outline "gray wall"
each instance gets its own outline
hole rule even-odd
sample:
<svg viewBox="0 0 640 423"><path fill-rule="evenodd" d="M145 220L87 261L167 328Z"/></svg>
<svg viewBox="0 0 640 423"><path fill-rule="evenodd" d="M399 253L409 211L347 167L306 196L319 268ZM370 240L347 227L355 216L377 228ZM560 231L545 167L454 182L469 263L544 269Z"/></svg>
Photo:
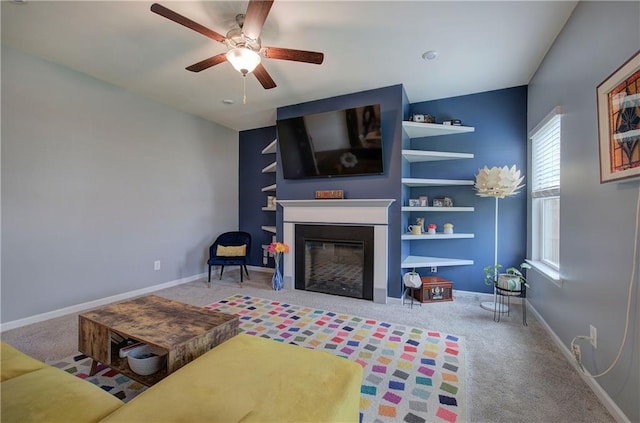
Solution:
<svg viewBox="0 0 640 423"><path fill-rule="evenodd" d="M203 273L209 245L220 232L238 228L238 134L234 131L141 97L88 76L3 46L2 51L2 240L1 321L6 322ZM161 260L161 271L153 271L153 260Z"/></svg>
<svg viewBox="0 0 640 423"><path fill-rule="evenodd" d="M529 131L557 105L562 107L560 268L564 284L560 289L533 272L529 272L532 288L528 292L532 304L567 347L575 335L589 335L589 324L595 325L598 331L598 349L594 350L588 343L582 343L582 353L586 369L592 374L600 373L613 362L623 336L627 298L633 263L634 228L636 216L636 205L640 181L600 184L596 108L596 87L640 48L640 2L580 2L529 85L528 124ZM632 301L632 311L628 339L619 363L609 374L596 380L631 421L640 421L639 401L640 397L638 283L638 272L636 272L636 286Z"/></svg>

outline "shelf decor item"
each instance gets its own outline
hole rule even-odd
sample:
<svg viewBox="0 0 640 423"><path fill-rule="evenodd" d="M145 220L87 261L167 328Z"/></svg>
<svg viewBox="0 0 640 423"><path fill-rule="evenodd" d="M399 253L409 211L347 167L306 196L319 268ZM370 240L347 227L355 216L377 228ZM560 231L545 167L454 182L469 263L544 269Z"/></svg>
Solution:
<svg viewBox="0 0 640 423"><path fill-rule="evenodd" d="M274 196L267 196L267 207L270 208L276 208L276 197Z"/></svg>
<svg viewBox="0 0 640 423"><path fill-rule="evenodd" d="M494 282L497 282L498 274L498 200L505 197L516 195L524 186L523 182L524 178L517 169L515 165L511 166L493 167L490 169L486 166L478 171L474 187L478 196L483 197L495 197L494 245ZM509 308L494 301L481 303L481 308L491 311L496 311L500 313L507 313ZM494 284L494 296L497 295ZM497 306L501 309L496 310Z"/></svg>
<svg viewBox="0 0 640 423"><path fill-rule="evenodd" d="M318 199L344 199L344 191L342 190L316 190L315 193L315 198Z"/></svg>
<svg viewBox="0 0 640 423"><path fill-rule="evenodd" d="M453 234L453 224L449 223L445 223L443 226L443 232L446 234Z"/></svg>
<svg viewBox="0 0 640 423"><path fill-rule="evenodd" d="M277 291L282 289L283 285L283 280L281 271L280 266L280 258L282 254L289 252L289 247L287 244L279 242L272 242L269 246L267 250L268 252L274 254L275 268L274 274L272 278L272 285L273 289Z"/></svg>
<svg viewBox="0 0 640 423"><path fill-rule="evenodd" d="M409 225L408 228L408 232L409 232L414 235L418 235L422 234L422 228L420 225L416 224L414 225Z"/></svg>

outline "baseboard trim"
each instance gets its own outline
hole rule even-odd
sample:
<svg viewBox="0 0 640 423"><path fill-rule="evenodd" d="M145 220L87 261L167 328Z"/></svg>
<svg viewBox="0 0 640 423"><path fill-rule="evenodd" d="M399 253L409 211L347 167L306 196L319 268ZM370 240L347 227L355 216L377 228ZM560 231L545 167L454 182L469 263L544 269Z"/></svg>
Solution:
<svg viewBox="0 0 640 423"><path fill-rule="evenodd" d="M248 265L247 267L248 269L249 270L267 273L274 273L275 269L274 268L259 266Z"/></svg>
<svg viewBox="0 0 640 423"><path fill-rule="evenodd" d="M63 316L68 314L81 312L96 307L146 294L152 292L171 287L194 281L207 276L205 272L200 274L163 283L116 295L63 308L56 310L0 324L0 333L9 330Z"/></svg>
<svg viewBox="0 0 640 423"><path fill-rule="evenodd" d="M569 349L557 335L531 303L527 301L529 309L547 332L565 357L580 376L587 384L616 421L622 423L630 423L630 421L624 413L611 398L607 393L595 380L585 368L584 373L579 367Z"/></svg>

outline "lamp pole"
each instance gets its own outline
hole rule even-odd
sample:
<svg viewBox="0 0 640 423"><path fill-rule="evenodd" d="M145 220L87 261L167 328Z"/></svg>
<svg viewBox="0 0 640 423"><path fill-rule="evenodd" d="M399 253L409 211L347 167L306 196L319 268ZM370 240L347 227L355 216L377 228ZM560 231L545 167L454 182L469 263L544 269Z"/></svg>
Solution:
<svg viewBox="0 0 640 423"><path fill-rule="evenodd" d="M497 268L498 260L498 204L499 197L495 196L495 206L494 229L494 302L489 301L483 302L480 305L483 309L500 313L507 313L509 310L508 306L503 304L499 304L496 300L497 292L495 285L498 279L498 270Z"/></svg>

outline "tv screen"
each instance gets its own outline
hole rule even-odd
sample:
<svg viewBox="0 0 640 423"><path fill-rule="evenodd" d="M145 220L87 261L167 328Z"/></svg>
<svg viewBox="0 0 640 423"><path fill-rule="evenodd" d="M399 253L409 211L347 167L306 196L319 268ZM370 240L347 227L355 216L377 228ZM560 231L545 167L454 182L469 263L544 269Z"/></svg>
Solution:
<svg viewBox="0 0 640 423"><path fill-rule="evenodd" d="M380 104L364 106L277 120L277 136L284 179L294 179L375 174L383 174L383 159Z"/></svg>

